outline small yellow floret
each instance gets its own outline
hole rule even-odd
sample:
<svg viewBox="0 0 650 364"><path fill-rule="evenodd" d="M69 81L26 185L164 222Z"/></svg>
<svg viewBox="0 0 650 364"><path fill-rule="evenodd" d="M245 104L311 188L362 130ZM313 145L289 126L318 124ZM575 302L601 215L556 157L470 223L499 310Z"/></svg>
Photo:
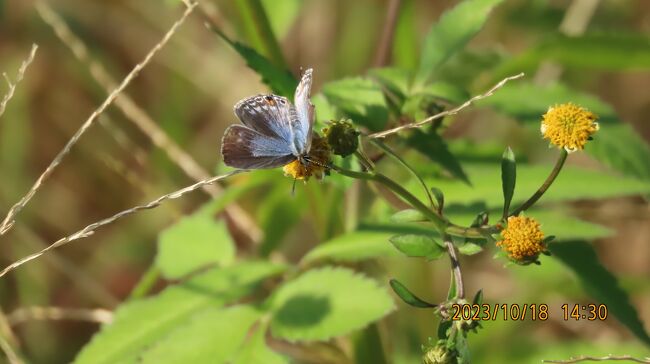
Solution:
<svg viewBox="0 0 650 364"><path fill-rule="evenodd" d="M305 165L298 160L296 160L284 166L283 170L286 175L298 180L303 180L307 181L311 176L315 176L318 179L322 179L328 172L328 168L326 167L330 162L330 148L325 139L314 133L312 137L312 144L308 156L312 162Z"/></svg>
<svg viewBox="0 0 650 364"><path fill-rule="evenodd" d="M596 121L597 116L593 113L581 107L571 103L552 106L543 117L541 125L541 131L544 138L549 140L550 143L571 152L578 150L582 150L592 134L593 134L600 128Z"/></svg>
<svg viewBox="0 0 650 364"><path fill-rule="evenodd" d="M509 257L517 262L528 263L536 261L540 253L546 251L546 246L544 242L544 235L540 228L540 224L532 218L520 216L512 216L508 218L507 227L501 232L502 240L495 244L507 252Z"/></svg>

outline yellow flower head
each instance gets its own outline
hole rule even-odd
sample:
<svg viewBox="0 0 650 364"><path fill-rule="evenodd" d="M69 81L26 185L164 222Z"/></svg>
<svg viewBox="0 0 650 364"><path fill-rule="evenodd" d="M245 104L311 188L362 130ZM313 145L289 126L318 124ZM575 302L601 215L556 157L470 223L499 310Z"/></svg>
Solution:
<svg viewBox="0 0 650 364"><path fill-rule="evenodd" d="M298 180L303 180L307 181L311 176L315 176L318 179L322 179L329 171L326 166L330 163L330 159L331 151L326 139L313 132L312 143L308 156L310 160L310 163L303 164L300 160L296 160L284 166L283 170L286 175Z"/></svg>
<svg viewBox="0 0 650 364"><path fill-rule="evenodd" d="M518 263L527 264L537 261L539 254L546 251L546 245L544 242L544 235L540 228L540 224L532 218L520 216L510 216L508 220L506 228L501 232L502 240L495 243L507 253L509 258Z"/></svg>
<svg viewBox="0 0 650 364"><path fill-rule="evenodd" d="M546 114L543 115L543 119L541 125L541 131L544 138L549 139L550 143L564 149L568 152L573 152L577 150L582 150L592 134L593 134L600 128L596 121L597 116L591 112L581 107L571 103L567 103L550 107Z"/></svg>

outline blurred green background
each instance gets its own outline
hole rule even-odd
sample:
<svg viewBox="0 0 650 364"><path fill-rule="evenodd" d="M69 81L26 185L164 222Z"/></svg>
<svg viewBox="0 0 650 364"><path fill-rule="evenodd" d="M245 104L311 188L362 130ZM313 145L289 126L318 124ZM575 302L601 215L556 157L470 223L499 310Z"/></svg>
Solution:
<svg viewBox="0 0 650 364"><path fill-rule="evenodd" d="M514 85L454 118L443 135L462 162L473 163L467 170L474 186L485 186L474 199L464 184L449 184L448 201L471 206L477 199L500 200L498 180L498 158L505 145L510 145L541 182L554 156L535 131L542 112L529 114L540 104L550 106L555 98L584 103L605 119L616 119L630 126L618 135L650 140L650 2L642 0L572 1L506 0L492 12L481 32L439 70L445 81L472 95L483 92L501 77L526 71L525 85L551 85L547 95ZM243 1L202 1L203 11L194 13L125 92L179 145L210 174L224 170L218 153L224 128L237 121L231 107L241 98L269 90L232 47L203 26L206 15L226 34L273 58L273 50L264 50ZM34 42L40 46L37 55L0 121L0 210L4 214L23 194L93 110L103 101L107 93L92 77L87 64L78 61L28 0L0 0L0 69L12 78ZM115 106L111 106L81 140L19 217L15 228L0 240L0 261L3 266L101 218L194 182ZM395 0L261 0L288 67L295 76L307 66L315 69L314 94L328 81L364 75L373 67L391 65L416 70L426 33L443 12L456 5L456 1ZM612 316L604 322L563 321L560 305L593 302L571 272L555 259L544 259L541 267L504 267L490 252L462 258L468 293L482 288L487 303L547 303L552 309L548 322L488 321L478 335L470 335L471 356L479 363L522 363L580 355L630 354L649 355L650 351ZM94 236L49 254L0 279L0 306L7 317L28 306L113 309L126 298L154 260L158 233L211 199L200 191L147 212L138 214L97 232ZM650 209L647 200L650 178L647 145L641 148L641 161L623 173L615 155L611 164L585 153L571 155L569 165L613 176L603 184L601 198L579 193L599 180L566 179L576 191L551 199L549 222L558 210L585 225L557 226L559 237L590 239L604 266L617 276L649 331L650 310ZM393 209L366 187L337 177L297 185L295 197L291 197L291 181L278 170L255 172L229 180L229 196L250 214L264 232L263 250L272 260L295 263L310 249L362 222L385 221ZM120 81L181 14L183 6L176 1L124 0L117 1L57 0L48 4L87 47L91 58L100 63L114 79ZM74 320L31 319L12 321L17 347L31 363L68 363L98 328L98 324ZM419 363L420 344L435 333L436 323L429 311L420 311L398 302L396 311L377 324L391 363ZM430 262L390 256L354 265L381 280L396 276L433 303L444 299L449 279L448 260ZM419 170L433 168L424 156L409 151ZM247 240L234 236L244 258L250 253ZM577 3L587 6L572 13L566 10ZM393 42L381 42L387 28ZM349 343L342 338L341 347L349 349ZM395 19L394 30L386 21ZM161 278L157 290L167 284Z"/></svg>

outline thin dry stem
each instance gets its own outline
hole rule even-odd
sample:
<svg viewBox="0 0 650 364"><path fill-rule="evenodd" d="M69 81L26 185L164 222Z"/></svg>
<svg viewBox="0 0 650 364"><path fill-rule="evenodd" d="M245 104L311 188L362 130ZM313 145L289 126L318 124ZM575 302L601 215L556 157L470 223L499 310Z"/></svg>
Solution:
<svg viewBox="0 0 650 364"><path fill-rule="evenodd" d="M510 81L524 77L524 73L520 73L516 75L507 77L500 81L485 93L473 97L454 109L444 111L415 123L407 124L384 131L375 133L368 135L369 138L383 138L389 135L394 134L407 129L419 128L437 119L456 114L467 107L471 105L475 102L493 95L493 93Z"/></svg>
<svg viewBox="0 0 650 364"><path fill-rule="evenodd" d="M8 231L15 222L15 217L25 206L35 194L42 185L45 180L52 174L54 170L86 131L90 128L99 115L105 110L130 83L138 74L166 44L172 36L197 6L194 4L186 9L180 19L175 22L159 43L158 43L151 49L142 62L137 64L123 80L121 84L112 92L108 96L105 100L90 116L67 143L37 180L27 193L11 208L3 222L0 226L0 236Z"/></svg>
<svg viewBox="0 0 650 364"><path fill-rule="evenodd" d="M200 181L209 178L210 174L195 161L192 156L171 139L155 120L130 97L126 93L122 93L115 101L116 105L132 123L136 125L151 141L155 145L166 153L170 160L179 166L186 175L196 181ZM38 1L35 8L41 17L54 31L57 36L72 52L79 61L86 64L93 78L108 92L115 88L116 82L101 64L90 57L87 47L69 28L62 18L46 2ZM262 232L250 215L237 204L230 204L225 209L225 214L241 233L246 235L252 242L259 243L262 239ZM223 191L219 185L204 186L203 190L212 197L218 197ZM185 4L189 9L192 5L186 0ZM206 4L201 4L202 10Z"/></svg>
<svg viewBox="0 0 650 364"><path fill-rule="evenodd" d="M4 337L0 335L0 347L6 356L10 364L21 364L23 363Z"/></svg>
<svg viewBox="0 0 650 364"><path fill-rule="evenodd" d="M15 82L11 82L6 73L3 73L3 77L4 77L8 85L8 93L4 96L0 102L0 116L2 116L5 110L8 103L14 95L17 86L23 79L27 69L34 59L38 48L37 44L33 44L28 58L23 61L18 71Z"/></svg>
<svg viewBox="0 0 650 364"><path fill-rule="evenodd" d="M564 360L543 360L544 363L564 363L562 364L577 363L587 361L628 361L640 363L650 363L650 357L640 358L636 358L629 355L624 355L616 356L611 354L603 357L596 357L581 355L583 356L574 357Z"/></svg>
<svg viewBox="0 0 650 364"><path fill-rule="evenodd" d="M11 271L30 261L38 258L44 254L52 250L76 240L86 238L93 234L97 229L113 223L127 216L143 210L153 209L157 207L166 200L179 198L204 186L212 184L239 173L246 172L245 170L236 170L229 173L219 176L212 177L171 193L162 196L146 204L136 206L118 213L112 216L93 223L74 233L58 240L45 248L35 253L25 257L9 265L0 272L0 278Z"/></svg>
<svg viewBox="0 0 650 364"><path fill-rule="evenodd" d="M15 326L24 322L34 320L52 320L56 321L63 320L84 321L104 324L111 323L113 319L113 312L109 310L101 308L94 309L53 307L52 306L46 307L32 306L30 307L23 307L17 309L7 316L8 322L11 326Z"/></svg>

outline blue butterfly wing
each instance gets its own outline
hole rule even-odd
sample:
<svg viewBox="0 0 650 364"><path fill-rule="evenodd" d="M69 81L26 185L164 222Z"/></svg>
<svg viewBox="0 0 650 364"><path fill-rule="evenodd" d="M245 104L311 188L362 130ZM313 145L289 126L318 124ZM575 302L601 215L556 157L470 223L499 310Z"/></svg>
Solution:
<svg viewBox="0 0 650 364"><path fill-rule="evenodd" d="M293 144L293 135L291 127L291 120L296 119L296 114L295 107L285 98L280 96L269 94L271 95L258 95L246 98L238 102L234 108L234 112L243 124L263 135L273 138L282 140L288 145Z"/></svg>
<svg viewBox="0 0 650 364"><path fill-rule="evenodd" d="M308 154L310 150L312 137L312 131L314 120L314 106L310 101L310 96L312 81L312 68L305 71L295 92L294 101L297 118L291 120L291 128L293 132L293 142L299 155Z"/></svg>
<svg viewBox="0 0 650 364"><path fill-rule="evenodd" d="M225 164L232 167L244 169L261 169L274 168L285 165L296 159L293 153L292 147L285 140L265 135L258 131L243 125L232 125L226 129L223 137L221 153Z"/></svg>

